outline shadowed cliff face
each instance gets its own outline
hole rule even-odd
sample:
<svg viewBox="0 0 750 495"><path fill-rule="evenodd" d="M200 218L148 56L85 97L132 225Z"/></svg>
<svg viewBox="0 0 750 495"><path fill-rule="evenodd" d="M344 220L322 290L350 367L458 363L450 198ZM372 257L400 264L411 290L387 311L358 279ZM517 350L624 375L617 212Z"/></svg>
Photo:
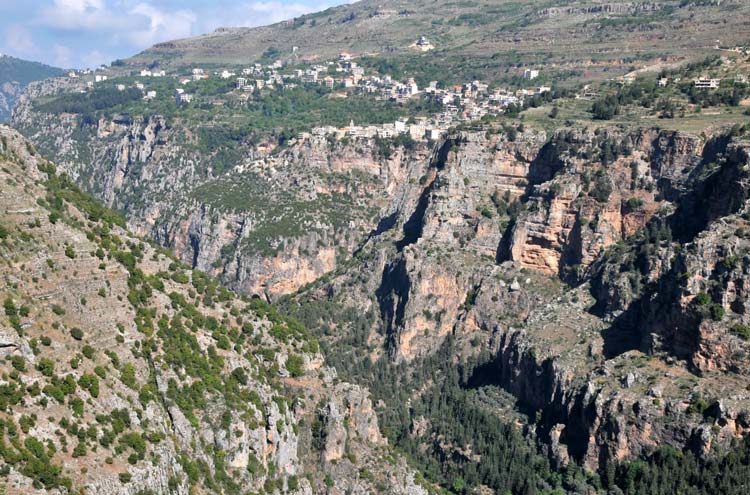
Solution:
<svg viewBox="0 0 750 495"><path fill-rule="evenodd" d="M420 187L413 191L392 227L368 239L351 268L341 269L296 297L312 305L321 300L358 308L376 308L381 321L372 323L366 347L376 357L383 348L392 361L417 365L421 357L436 352L449 334L455 339L459 363L488 350L491 357L467 379L466 387L497 386L509 391L534 421L535 432L561 464L572 458L594 469L611 460L630 458L666 442L706 453L714 443L724 445L748 429L744 419L750 399L745 392L747 344L732 329L746 318L743 256L730 257L731 270L721 260L728 253L742 252L744 220L737 216L744 208L747 148L740 138L717 137L706 142L689 135L648 129L639 131L559 132L546 142L530 133L513 142L492 134L458 133L437 146ZM719 398L720 415L709 421L689 409L696 397ZM701 310L692 299L703 287L711 297ZM718 322L706 317L718 303L726 315Z"/></svg>
<svg viewBox="0 0 750 495"><path fill-rule="evenodd" d="M748 195L748 143L732 142L727 137L708 142L702 160L687 180L672 212L654 221L632 247L602 260L596 269L592 286L599 301L599 310L618 314L611 331L611 355L632 348L643 348L652 352L664 350L688 361L696 370L705 371L717 369L744 372L747 368L745 352L738 341L737 328L742 328L746 310L745 255L746 203ZM623 334L630 335L629 340L617 345ZM631 265L633 270L622 270Z"/></svg>

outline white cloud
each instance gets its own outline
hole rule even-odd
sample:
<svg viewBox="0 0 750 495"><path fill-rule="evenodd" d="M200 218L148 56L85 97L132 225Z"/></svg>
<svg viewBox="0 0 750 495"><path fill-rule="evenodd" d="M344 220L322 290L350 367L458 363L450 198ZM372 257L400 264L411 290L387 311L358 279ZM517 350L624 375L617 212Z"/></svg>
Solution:
<svg viewBox="0 0 750 495"><path fill-rule="evenodd" d="M124 19L108 8L104 0L53 0L52 5L42 8L36 23L42 26L66 30L105 30L115 28L128 28L128 19Z"/></svg>
<svg viewBox="0 0 750 495"><path fill-rule="evenodd" d="M73 66L73 53L71 49L62 45L56 44L52 47L53 55L54 65L58 67L65 68L69 68Z"/></svg>
<svg viewBox="0 0 750 495"><path fill-rule="evenodd" d="M65 32L61 36L73 36L79 39L97 39L96 49L81 53L79 46L77 58L83 66L93 67L111 60L126 53L131 54L162 41L189 36L195 34L196 16L191 10L183 9L172 10L155 6L156 0L51 0L30 23L39 29L55 32ZM60 49L53 55L61 62L68 61L64 66L70 66L70 53ZM118 54L112 57L105 53L107 51Z"/></svg>
<svg viewBox="0 0 750 495"><path fill-rule="evenodd" d="M247 4L244 6L248 11L245 18L242 22L244 26L255 26L283 21L289 19L317 10L317 8L299 3L283 3L276 1L260 1Z"/></svg>
<svg viewBox="0 0 750 495"><path fill-rule="evenodd" d="M219 27L253 27L271 24L294 18L309 13L324 10L329 7L346 2L336 1L330 1L314 4L309 4L298 2L291 3L277 0L262 1L245 2L239 5L224 10L220 13L204 18L200 28L204 31L211 31Z"/></svg>
<svg viewBox="0 0 750 495"><path fill-rule="evenodd" d="M33 55L37 50L31 32L22 26L16 25L11 25L6 29L5 44L8 48L17 54L26 56Z"/></svg>
<svg viewBox="0 0 750 495"><path fill-rule="evenodd" d="M103 53L97 50L94 50L83 54L79 56L80 60L84 67L95 68L101 65L111 62L114 58L113 56Z"/></svg>
<svg viewBox="0 0 750 495"><path fill-rule="evenodd" d="M40 59L58 66L94 66L115 58L124 58L160 42L210 32L219 27L245 26L250 27L274 23L343 3L347 0L99 0L0 0L0 31L4 36L0 41L3 49L28 58ZM3 15L9 8L12 15Z"/></svg>
<svg viewBox="0 0 750 495"><path fill-rule="evenodd" d="M161 41L186 37L192 35L192 29L196 21L196 16L191 10L181 10L170 12L158 9L147 3L142 3L135 6L130 12L130 15L144 17L148 20L145 28L133 31L126 35L131 44L141 47L149 46Z"/></svg>

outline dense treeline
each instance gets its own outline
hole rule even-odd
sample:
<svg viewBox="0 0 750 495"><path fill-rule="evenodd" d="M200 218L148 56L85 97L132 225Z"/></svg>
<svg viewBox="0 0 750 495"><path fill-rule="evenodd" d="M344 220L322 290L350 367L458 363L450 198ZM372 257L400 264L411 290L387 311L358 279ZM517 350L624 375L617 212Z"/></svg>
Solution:
<svg viewBox="0 0 750 495"><path fill-rule="evenodd" d="M451 336L436 354L405 366L392 363L385 357L373 363L366 349L367 335L378 317L372 312L362 313L351 308L344 308L330 301L301 304L286 299L282 304L286 311L293 313L323 339L324 350L329 364L334 365L344 379L364 384L371 390L374 403L384 405L378 409L380 427L390 440L429 481L442 487L446 493L469 494L482 485L502 495L593 493L620 495L714 494L731 495L748 493L750 489L750 440L739 441L725 454L706 459L666 446L643 458L628 463L610 463L599 473L588 473L574 462L557 469L519 427L478 399L479 389L473 389L472 377L476 369L491 358L487 353L460 365L455 360L456 351ZM335 330L324 322L337 321ZM530 427L536 419L529 418ZM332 335L341 339L331 341Z"/></svg>
<svg viewBox="0 0 750 495"><path fill-rule="evenodd" d="M35 109L40 112L57 114L59 113L90 114L102 110L110 109L118 106L141 100L143 95L140 90L136 88L129 88L122 91L115 88L99 88L84 94L78 93L63 94L53 99L37 105Z"/></svg>
<svg viewBox="0 0 750 495"><path fill-rule="evenodd" d="M488 359L488 354L459 366L452 361L456 351L450 336L436 354L405 366L392 363L385 357L373 363L365 349L368 332L377 316L372 312L362 313L352 309L344 309L332 303L300 304L287 299L282 306L324 338L324 351L330 364L335 366L343 378L365 384L373 394L373 402L386 405L378 411L381 428L392 444L405 454L429 482L442 486L449 493L464 494L483 484L499 494L541 494L564 493L578 486L590 486L587 476L574 464L567 473L559 473L518 428L477 401L476 391L467 386L475 368ZM340 325L334 330L323 322L347 322L347 331L342 333ZM326 336L338 335L342 339L331 345ZM425 418L424 426L416 428L414 418Z"/></svg>
<svg viewBox="0 0 750 495"><path fill-rule="evenodd" d="M592 113L594 118L600 120L607 120L612 118L620 113L620 107L626 105L638 102L645 107L652 107L656 99L658 89L656 81L638 79L631 84L623 86L615 94L607 95L593 103L592 108Z"/></svg>
<svg viewBox="0 0 750 495"><path fill-rule="evenodd" d="M674 494L691 495L709 494L716 495L742 495L750 493L750 440L744 439L735 442L725 455L702 460L695 457L692 453L679 451L670 446L663 446L645 460L626 463L618 466L610 465L603 477L605 484L613 493L661 495L670 495Z"/></svg>

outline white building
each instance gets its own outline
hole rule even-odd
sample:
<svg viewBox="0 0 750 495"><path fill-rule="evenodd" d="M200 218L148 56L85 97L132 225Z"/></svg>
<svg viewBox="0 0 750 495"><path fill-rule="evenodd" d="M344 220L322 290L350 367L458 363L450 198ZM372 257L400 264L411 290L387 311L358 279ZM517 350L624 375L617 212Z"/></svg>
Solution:
<svg viewBox="0 0 750 495"><path fill-rule="evenodd" d="M424 52L434 49L434 45L430 42L427 40L425 36L420 36L420 37L416 42L414 46L418 49Z"/></svg>
<svg viewBox="0 0 750 495"><path fill-rule="evenodd" d="M439 139L443 131L441 129L435 128L427 128L424 137L429 140L435 141Z"/></svg>
<svg viewBox="0 0 750 495"><path fill-rule="evenodd" d="M539 71L537 70L530 69L526 69L523 75L524 79L532 80L538 77L539 75Z"/></svg>
<svg viewBox="0 0 750 495"><path fill-rule="evenodd" d="M703 77L694 80L694 87L702 89L717 89L720 85L721 79L711 78L707 78Z"/></svg>
<svg viewBox="0 0 750 495"><path fill-rule="evenodd" d="M183 89L179 88L175 90L175 99L177 104L188 103L192 101L193 99L193 95L186 93Z"/></svg>
<svg viewBox="0 0 750 495"><path fill-rule="evenodd" d="M396 132L401 133L406 132L406 126L407 120L405 119L397 119L394 124L394 128Z"/></svg>
<svg viewBox="0 0 750 495"><path fill-rule="evenodd" d="M411 96L418 94L419 92L418 86L414 79L409 79L406 84L407 93L410 97Z"/></svg>

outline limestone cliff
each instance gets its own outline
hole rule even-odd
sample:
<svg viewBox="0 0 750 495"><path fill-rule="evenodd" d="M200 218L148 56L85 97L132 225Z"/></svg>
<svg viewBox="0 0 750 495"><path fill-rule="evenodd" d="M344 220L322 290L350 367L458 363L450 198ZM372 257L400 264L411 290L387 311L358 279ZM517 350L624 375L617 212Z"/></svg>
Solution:
<svg viewBox="0 0 750 495"><path fill-rule="evenodd" d="M112 207L126 213L129 227L137 234L154 239L175 252L183 261L220 278L226 285L245 293L274 297L291 292L332 270L340 260L352 253L376 225L391 201L397 200L414 181L428 151L424 145L408 152L399 148L384 157L373 140L354 140L348 143L333 143L322 137L295 140L283 150L271 142L236 141L228 147L206 147L201 134L188 122L154 116L137 119L123 114L88 122L79 116L46 114L34 111L33 99L57 89L49 80L29 87L14 115L14 125L34 141L44 155L53 156L61 168L88 191Z"/></svg>
<svg viewBox="0 0 750 495"><path fill-rule="evenodd" d="M747 433L746 353L744 248L747 148L741 139L721 135L705 141L699 137L649 129L627 132L604 129L590 132L561 131L548 140L529 131L511 141L503 134L461 132L451 135L435 148L422 183L403 204L391 226L368 241L351 264L295 296L306 305L329 301L343 306L352 305L362 314L376 313L365 335L366 348L376 358L384 348L391 360L419 365L420 359L437 351L449 335L457 343L456 367L481 354L491 356L468 377L466 384L491 384L509 391L529 414L536 435L562 465L573 459L595 470L606 462L640 455L663 443L694 449L702 454ZM702 415L697 404L707 403L716 413ZM508 160L493 160L499 149L509 150ZM331 332L332 342L346 337Z"/></svg>
<svg viewBox="0 0 750 495"><path fill-rule="evenodd" d="M4 469L2 487L10 493L32 493L77 490L105 494L164 493L214 493L263 490L267 493L318 493L331 483L333 493L374 492L374 485L392 487L394 493L426 494L402 460L386 464L382 459L390 449L382 436L366 389L335 381L335 371L324 366L315 341L304 328L262 301L236 297L209 277L186 266L126 231L119 217L79 191L46 160L38 156L33 146L7 127L0 127L1 187L0 253L4 314L0 319L0 354L4 355L0 400L0 443ZM310 443L311 426L319 415L326 417L324 435L336 442L319 446ZM358 470L367 467L368 478L361 477Z"/></svg>

